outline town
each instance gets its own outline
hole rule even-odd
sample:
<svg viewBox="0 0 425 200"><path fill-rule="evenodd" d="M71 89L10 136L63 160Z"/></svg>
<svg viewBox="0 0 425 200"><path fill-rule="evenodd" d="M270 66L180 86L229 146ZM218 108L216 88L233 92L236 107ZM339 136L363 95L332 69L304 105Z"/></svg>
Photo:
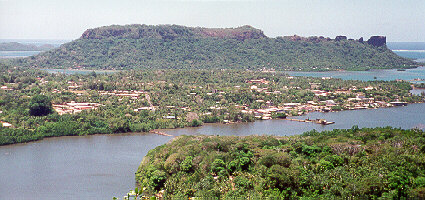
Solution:
<svg viewBox="0 0 425 200"><path fill-rule="evenodd" d="M58 73L51 74L42 72L35 73L32 78L25 78L25 84L18 76L14 82L3 82L1 89L3 99L20 97L22 106L35 95L44 95L50 99L54 113L68 120L78 119L88 124L84 127L91 131L121 132L136 131L148 132L153 129L170 128L189 126L198 126L204 123L230 123L281 118L303 115L312 112L334 112L343 110L374 109L395 106L402 106L412 103L423 102L423 96L413 95L409 92L412 86L408 81L393 81L389 82L375 81L366 82L360 81L347 81L325 77L320 78L304 77L293 77L281 72L271 71L227 70L201 70L197 71L171 70L157 70L144 72L129 71L112 74L107 74L69 75ZM36 129L49 121L40 121L22 120L26 116L25 111L20 111L21 115L14 115L16 107L3 104L0 119L4 127L32 127ZM308 119L304 121L327 125L326 119ZM105 129L91 129L99 125ZM72 114L74 117L64 117Z"/></svg>

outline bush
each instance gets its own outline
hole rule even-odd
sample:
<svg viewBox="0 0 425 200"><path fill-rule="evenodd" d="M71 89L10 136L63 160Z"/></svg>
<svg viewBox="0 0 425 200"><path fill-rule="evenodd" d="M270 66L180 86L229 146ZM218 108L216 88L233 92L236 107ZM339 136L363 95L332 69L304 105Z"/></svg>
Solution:
<svg viewBox="0 0 425 200"><path fill-rule="evenodd" d="M152 174L150 178L150 183L149 183L152 188L157 191L161 188L163 187L167 177L165 172L160 170L155 170Z"/></svg>
<svg viewBox="0 0 425 200"><path fill-rule="evenodd" d="M180 169L185 172L189 172L192 171L192 163L193 157L191 156L187 156L184 161L180 164Z"/></svg>
<svg viewBox="0 0 425 200"><path fill-rule="evenodd" d="M223 170L225 170L225 166L226 166L224 161L220 159L215 159L213 163L212 162L211 170L212 172L217 174L219 172Z"/></svg>
<svg viewBox="0 0 425 200"><path fill-rule="evenodd" d="M198 127L202 125L202 122L199 120L196 119L192 120L189 126L194 127Z"/></svg>
<svg viewBox="0 0 425 200"><path fill-rule="evenodd" d="M29 111L30 115L35 116L44 116L49 114L53 112L52 104L50 100L47 96L41 95L36 95L32 97L29 103Z"/></svg>

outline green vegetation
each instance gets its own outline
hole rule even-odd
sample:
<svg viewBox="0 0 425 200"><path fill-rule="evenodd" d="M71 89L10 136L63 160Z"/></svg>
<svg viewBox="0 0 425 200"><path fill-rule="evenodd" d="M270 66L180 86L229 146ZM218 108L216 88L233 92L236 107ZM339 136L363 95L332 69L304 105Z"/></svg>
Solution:
<svg viewBox="0 0 425 200"><path fill-rule="evenodd" d="M369 82L303 77L290 77L280 72L271 73L243 70L162 70L128 71L111 74L96 73L67 75L63 74L50 74L46 72L32 69L16 68L3 65L0 70L0 85L5 88L0 90L0 121L10 123L12 127L0 127L0 145L31 141L54 136L102 134L109 134L129 132L148 132L155 129L178 128L192 126L199 126L205 123L218 123L251 122L257 119L283 118L290 116L331 108L325 101L333 100L332 110L351 109L361 105L365 108L386 107L386 102L399 100L411 103L423 101L424 96L415 96L408 93L412 86L407 82L395 82L375 81ZM85 104L63 111L72 102ZM297 103L299 106L288 109L284 108L286 103ZM325 96L316 95L312 88L329 94ZM52 103L56 110L50 113ZM356 96L362 96L364 99L357 100ZM348 98L355 98L351 102Z"/></svg>
<svg viewBox="0 0 425 200"><path fill-rule="evenodd" d="M418 130L405 130L390 128L366 128L360 129L355 126L351 129L318 132L314 130L299 136L282 137L272 136L248 136L244 137L230 136L181 136L176 138L171 142L151 150L144 158L136 174L136 179L141 187L146 187L145 195L150 196L157 194L167 199L197 197L211 199L259 199L263 198L280 199L425 199L425 132Z"/></svg>
<svg viewBox="0 0 425 200"><path fill-rule="evenodd" d="M155 26L137 25L115 26L116 25L87 30L80 38L62 45L58 48L27 58L15 60L14 65L23 66L35 66L41 68L64 68L115 69L247 69L255 70L265 68L273 68L277 70L350 70L362 70L382 68L409 68L419 65L411 60L397 56L384 45L377 47L361 41L344 39L336 40L320 37L301 38L297 36L270 38L263 35L262 31L246 26L233 29L216 29L194 28L172 25Z"/></svg>
<svg viewBox="0 0 425 200"><path fill-rule="evenodd" d="M45 116L53 112L52 104L50 100L47 96L41 95L36 95L32 97L29 103L29 114L33 116Z"/></svg>
<svg viewBox="0 0 425 200"><path fill-rule="evenodd" d="M418 83L414 85L417 89L418 88L425 89L425 83Z"/></svg>

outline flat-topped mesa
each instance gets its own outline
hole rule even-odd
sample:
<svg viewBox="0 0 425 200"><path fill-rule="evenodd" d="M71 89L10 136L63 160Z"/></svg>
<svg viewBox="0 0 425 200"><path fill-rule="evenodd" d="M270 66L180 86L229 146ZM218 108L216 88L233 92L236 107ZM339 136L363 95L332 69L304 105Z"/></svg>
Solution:
<svg viewBox="0 0 425 200"><path fill-rule="evenodd" d="M155 26L151 25L126 25L122 26L118 25L114 25L110 26L106 26L87 30L81 36L82 39L103 39L107 38L134 39L146 38L169 39L174 39L180 37L185 37L206 38L210 37L217 38L229 38L241 40L266 38L263 32L250 26L244 26L236 28L218 28L188 27L176 25L159 25Z"/></svg>
<svg viewBox="0 0 425 200"><path fill-rule="evenodd" d="M368 40L358 39L349 39L342 35L332 38L320 36L302 37L298 35L273 38L266 37L262 31L249 26L244 26L236 28L214 28L188 27L176 25L114 25L90 29L84 32L80 38L50 51L46 51L34 56L15 60L16 66L29 66L59 68L78 68L82 67L93 69L216 69L255 69L272 68L278 70L312 70L316 71L337 70L363 70L367 69L406 68L415 67L421 65L412 60L400 57L386 47L384 36L373 37Z"/></svg>

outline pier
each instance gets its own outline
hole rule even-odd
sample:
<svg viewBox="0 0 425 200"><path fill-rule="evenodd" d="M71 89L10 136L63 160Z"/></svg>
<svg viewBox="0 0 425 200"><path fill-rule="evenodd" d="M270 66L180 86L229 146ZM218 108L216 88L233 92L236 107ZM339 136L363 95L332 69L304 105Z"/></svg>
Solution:
<svg viewBox="0 0 425 200"><path fill-rule="evenodd" d="M396 102L390 102L390 104L392 104L394 106L406 106L409 104L406 102L394 101Z"/></svg>
<svg viewBox="0 0 425 200"><path fill-rule="evenodd" d="M307 119L304 120L300 119L285 119L291 121L306 122L310 122L323 125L328 125L336 123L334 122L328 122L327 120L323 119L313 119L315 120Z"/></svg>
<svg viewBox="0 0 425 200"><path fill-rule="evenodd" d="M164 136L173 136L168 134L167 134L163 132L156 130L152 130L148 132L151 133Z"/></svg>

